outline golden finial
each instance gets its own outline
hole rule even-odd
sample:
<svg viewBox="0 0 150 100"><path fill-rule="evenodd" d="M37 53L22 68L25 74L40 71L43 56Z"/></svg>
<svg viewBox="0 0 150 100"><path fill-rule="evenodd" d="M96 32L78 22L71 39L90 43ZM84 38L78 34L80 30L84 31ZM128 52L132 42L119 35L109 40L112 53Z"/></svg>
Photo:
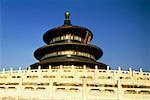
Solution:
<svg viewBox="0 0 150 100"><path fill-rule="evenodd" d="M66 13L65 11L65 16L66 20L69 20L70 16L70 14L68 10Z"/></svg>
<svg viewBox="0 0 150 100"><path fill-rule="evenodd" d="M66 11L65 14L65 18L64 25L66 26L71 25L70 16L70 15L69 11Z"/></svg>

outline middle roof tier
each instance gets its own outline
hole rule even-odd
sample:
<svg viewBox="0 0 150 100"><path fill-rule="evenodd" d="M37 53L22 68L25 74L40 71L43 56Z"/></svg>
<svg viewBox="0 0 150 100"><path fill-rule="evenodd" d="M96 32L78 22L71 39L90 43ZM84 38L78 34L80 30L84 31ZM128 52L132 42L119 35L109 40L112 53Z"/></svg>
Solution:
<svg viewBox="0 0 150 100"><path fill-rule="evenodd" d="M43 57L49 54L57 52L70 51L78 52L83 55L85 54L86 56L86 53L90 55L90 57L96 59L94 60L98 60L103 55L103 51L98 47L94 45L88 44L78 43L74 43L70 42L68 43L59 43L46 45L37 49L34 53L34 56L36 59L41 61Z"/></svg>

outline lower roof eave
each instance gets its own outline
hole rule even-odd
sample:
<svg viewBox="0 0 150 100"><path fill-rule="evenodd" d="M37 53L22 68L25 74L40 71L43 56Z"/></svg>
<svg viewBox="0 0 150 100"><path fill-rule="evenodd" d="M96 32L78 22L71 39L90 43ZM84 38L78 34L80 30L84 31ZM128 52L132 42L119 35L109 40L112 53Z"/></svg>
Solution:
<svg viewBox="0 0 150 100"><path fill-rule="evenodd" d="M98 67L98 69L107 69L107 65L106 64L94 61L87 61L75 59L60 59L56 60L48 59L46 60L44 60L40 62L35 63L35 64L30 65L32 69L33 68L36 67L37 68L39 66L45 66L45 67L50 65L54 66L52 65L86 65L86 66L91 68L94 69L96 64Z"/></svg>

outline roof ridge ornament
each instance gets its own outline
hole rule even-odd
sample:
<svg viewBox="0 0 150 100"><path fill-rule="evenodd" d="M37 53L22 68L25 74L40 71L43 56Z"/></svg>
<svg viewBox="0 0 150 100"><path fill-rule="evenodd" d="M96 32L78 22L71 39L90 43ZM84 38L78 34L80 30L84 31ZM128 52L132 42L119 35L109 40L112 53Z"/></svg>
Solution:
<svg viewBox="0 0 150 100"><path fill-rule="evenodd" d="M69 11L66 11L65 13L65 17L64 26L67 26L71 25L70 16L70 15Z"/></svg>
<svg viewBox="0 0 150 100"><path fill-rule="evenodd" d="M66 20L69 20L70 16L70 14L67 10L67 12L65 12L65 16Z"/></svg>

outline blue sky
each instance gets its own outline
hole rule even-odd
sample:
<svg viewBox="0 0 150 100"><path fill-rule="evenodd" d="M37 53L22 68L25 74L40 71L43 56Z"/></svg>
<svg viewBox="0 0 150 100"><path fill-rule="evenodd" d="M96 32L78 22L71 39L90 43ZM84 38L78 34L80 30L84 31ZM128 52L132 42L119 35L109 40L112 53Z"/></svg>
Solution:
<svg viewBox="0 0 150 100"><path fill-rule="evenodd" d="M77 25L85 27L90 29L93 33L94 37L92 43L102 48L104 52L103 57L99 61L110 65L112 69L116 69L118 65L119 66L127 70L130 66L135 70L139 70L140 66L146 71L150 71L150 9L150 4L149 0L58 0L1 0L1 12L0 16L1 20L0 29L0 69L3 67L8 68L12 67L16 70L20 66L24 68L36 62L36 60L33 56L33 52L38 48L46 44L42 40L43 34L48 30L55 27L62 25L64 20L64 15L65 11L70 11L71 15L71 21L73 25Z"/></svg>

